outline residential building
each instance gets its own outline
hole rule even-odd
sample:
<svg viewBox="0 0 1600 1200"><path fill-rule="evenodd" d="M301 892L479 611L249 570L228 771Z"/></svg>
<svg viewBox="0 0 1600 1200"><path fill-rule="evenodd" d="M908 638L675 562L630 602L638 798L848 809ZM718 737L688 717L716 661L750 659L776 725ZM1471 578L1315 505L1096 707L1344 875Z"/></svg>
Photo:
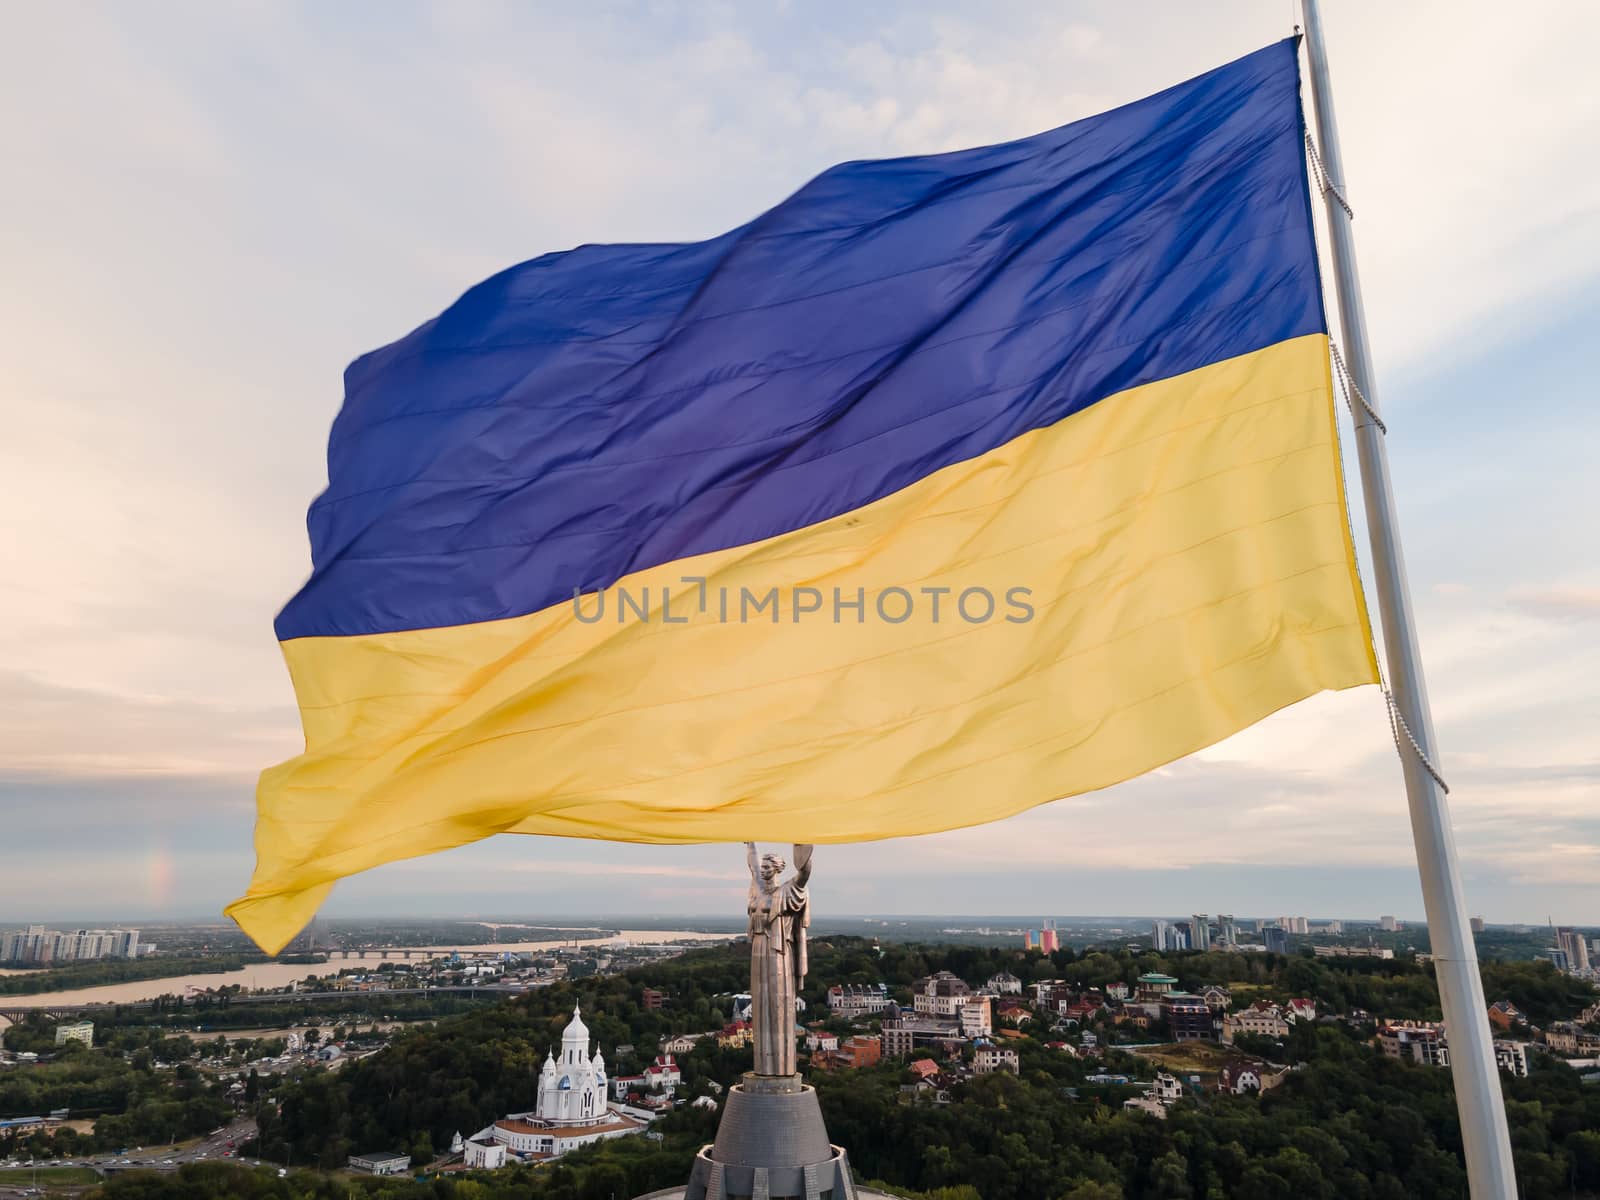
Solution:
<svg viewBox="0 0 1600 1200"><path fill-rule="evenodd" d="M1581 1026L1572 1021L1557 1021L1550 1024L1544 1031L1544 1043L1551 1051L1572 1056L1578 1053Z"/></svg>
<svg viewBox="0 0 1600 1200"><path fill-rule="evenodd" d="M827 1053L837 1050L839 1046L839 1036L825 1031L815 1030L807 1033L805 1037L805 1044L808 1051L814 1055L820 1053Z"/></svg>
<svg viewBox="0 0 1600 1200"><path fill-rule="evenodd" d="M1274 928L1270 927L1263 931L1263 939L1267 952L1283 954L1288 954L1288 936L1287 931L1280 927Z"/></svg>
<svg viewBox="0 0 1600 1200"><path fill-rule="evenodd" d="M1168 942L1171 925L1166 919L1155 919L1152 923L1152 932L1151 936L1152 948L1157 951L1163 951L1169 949Z"/></svg>
<svg viewBox="0 0 1600 1200"><path fill-rule="evenodd" d="M613 1076L610 1080L612 1098L620 1103L628 1100L630 1096L641 1094L649 1088L644 1074L640 1073L625 1075Z"/></svg>
<svg viewBox="0 0 1600 1200"><path fill-rule="evenodd" d="M94 1025L90 1020L76 1023L57 1025L54 1032L55 1045L60 1046L70 1041L80 1042L84 1045L92 1047L94 1036Z"/></svg>
<svg viewBox="0 0 1600 1200"><path fill-rule="evenodd" d="M1316 1020L1316 1009L1314 1001L1308 998L1296 998L1289 1001L1286 1007L1286 1017L1292 1021L1303 1021L1310 1022Z"/></svg>
<svg viewBox="0 0 1600 1200"><path fill-rule="evenodd" d="M1016 999L1002 999L993 1005L994 1019L999 1020L1008 1020L1020 1026L1030 1023L1033 1015L1024 1002Z"/></svg>
<svg viewBox="0 0 1600 1200"><path fill-rule="evenodd" d="M1211 949L1211 933L1209 921L1207 914L1196 914L1191 920L1191 948L1197 950L1204 951Z"/></svg>
<svg viewBox="0 0 1600 1200"><path fill-rule="evenodd" d="M1166 1106L1160 1103L1155 1097L1151 1089L1147 1089L1139 1096L1126 1099L1123 1103L1123 1110L1128 1111L1141 1111L1157 1119L1165 1120L1167 1115Z"/></svg>
<svg viewBox="0 0 1600 1200"><path fill-rule="evenodd" d="M743 1020L736 1020L726 1025L714 1035L718 1045L727 1048L734 1048L750 1044L753 1039L753 1032L750 1022Z"/></svg>
<svg viewBox="0 0 1600 1200"><path fill-rule="evenodd" d="M662 1039L660 1046L663 1053L672 1054L687 1054L692 1052L700 1035L681 1034Z"/></svg>
<svg viewBox="0 0 1600 1200"><path fill-rule="evenodd" d="M1387 932L1395 932L1399 930L1400 924L1393 915L1381 915L1379 922L1380 930Z"/></svg>
<svg viewBox="0 0 1600 1200"><path fill-rule="evenodd" d="M1517 1024L1527 1024L1526 1015L1508 1000L1502 999L1489 1006L1488 1011L1488 1019L1493 1026L1502 1030L1508 1030Z"/></svg>
<svg viewBox="0 0 1600 1200"><path fill-rule="evenodd" d="M962 980L947 970L917 981L913 993L913 1008L916 1013L940 1017L956 1017L972 992L971 988Z"/></svg>
<svg viewBox="0 0 1600 1200"><path fill-rule="evenodd" d="M940 1018L914 1014L903 1014L883 1022L880 1029L884 1055L890 1057L908 1057L917 1045L943 1045L947 1043L958 1044L961 1040L958 1020L951 1018Z"/></svg>
<svg viewBox="0 0 1600 1200"><path fill-rule="evenodd" d="M657 1056L649 1067L643 1073L646 1086L654 1090L673 1091L682 1080L681 1071L674 1057L669 1054Z"/></svg>
<svg viewBox="0 0 1600 1200"><path fill-rule="evenodd" d="M1199 1040L1217 1041L1217 1036L1211 1011L1201 997L1184 993L1167 993L1161 999L1161 1015L1172 1031L1174 1039L1178 1041Z"/></svg>
<svg viewBox="0 0 1600 1200"><path fill-rule="evenodd" d="M1058 1012L1063 1005L1069 1003L1073 996L1073 988L1061 979L1037 982L1031 986L1034 996L1035 1007L1042 1012Z"/></svg>
<svg viewBox="0 0 1600 1200"><path fill-rule="evenodd" d="M1202 989L1199 994L1213 1014L1220 1016L1226 1011L1231 1001L1231 994L1228 989L1217 985L1210 985Z"/></svg>
<svg viewBox="0 0 1600 1200"><path fill-rule="evenodd" d="M1060 944L1054 920L1048 918L1042 922L1040 929L1028 929L1024 936L1026 949L1035 949L1047 954L1059 950Z"/></svg>
<svg viewBox="0 0 1600 1200"><path fill-rule="evenodd" d="M1252 1065L1241 1065L1236 1067L1224 1065L1218 1073L1218 1091L1235 1094L1260 1093L1263 1083L1260 1070Z"/></svg>
<svg viewBox="0 0 1600 1200"><path fill-rule="evenodd" d="M1167 1109L1182 1099L1185 1093L1183 1084L1177 1077L1165 1072L1158 1072L1154 1083L1143 1091L1141 1096L1124 1102L1125 1109L1145 1112L1160 1119L1165 1119Z"/></svg>
<svg viewBox="0 0 1600 1200"><path fill-rule="evenodd" d="M643 1007L649 1011L658 1011L666 1007L669 1001L665 992L652 988L644 988L642 996Z"/></svg>
<svg viewBox="0 0 1600 1200"><path fill-rule="evenodd" d="M1485 932L1485 921L1483 917L1479 916L1470 917L1470 924L1471 932L1476 934Z"/></svg>
<svg viewBox="0 0 1600 1200"><path fill-rule="evenodd" d="M993 976L987 981L986 989L998 995L1022 995L1023 985L1021 979L1007 972L1000 972Z"/></svg>
<svg viewBox="0 0 1600 1200"><path fill-rule="evenodd" d="M139 930L109 929L65 931L51 930L37 925L0 935L0 961L38 965L108 958L134 958L140 955Z"/></svg>
<svg viewBox="0 0 1600 1200"><path fill-rule="evenodd" d="M1217 932L1216 943L1219 948L1231 948L1237 945L1239 940L1237 923L1232 915L1219 914L1217 920Z"/></svg>
<svg viewBox="0 0 1600 1200"><path fill-rule="evenodd" d="M959 1025L961 1034L967 1038L992 1035L993 1028L990 998L986 996L972 996L959 1009Z"/></svg>
<svg viewBox="0 0 1600 1200"><path fill-rule="evenodd" d="M349 1169L360 1172L375 1175L397 1175L406 1173L410 1167L410 1156L393 1152L372 1152L366 1154L351 1156L347 1160Z"/></svg>
<svg viewBox="0 0 1600 1200"><path fill-rule="evenodd" d="M1394 952L1391 948L1371 946L1316 945L1312 947L1314 956L1320 958L1337 958L1368 957L1389 960L1394 959Z"/></svg>
<svg viewBox="0 0 1600 1200"><path fill-rule="evenodd" d="M1518 1077L1527 1077L1528 1073L1527 1043L1501 1039L1495 1039L1493 1045L1496 1064L1500 1069Z"/></svg>
<svg viewBox="0 0 1600 1200"><path fill-rule="evenodd" d="M1279 1039L1286 1037L1289 1032L1289 1024L1281 1010L1277 1006L1264 1001L1259 1001L1244 1010L1223 1016L1221 1027L1221 1042L1231 1045L1235 1037L1241 1034Z"/></svg>
<svg viewBox="0 0 1600 1200"><path fill-rule="evenodd" d="M1174 990L1178 982L1177 978L1155 972L1140 975L1137 981L1136 998L1142 1002L1159 1001Z"/></svg>
<svg viewBox="0 0 1600 1200"><path fill-rule="evenodd" d="M974 1074L985 1075L1001 1071L1005 1071L1015 1075L1019 1074L1019 1064L1017 1052L1012 1049L983 1045L976 1048L974 1063Z"/></svg>
<svg viewBox="0 0 1600 1200"><path fill-rule="evenodd" d="M881 1012L892 1003L886 984L881 983L874 985L835 985L829 989L827 1001L830 1012L841 1017L853 1017Z"/></svg>
<svg viewBox="0 0 1600 1200"><path fill-rule="evenodd" d="M1377 1038L1381 1051L1390 1057L1427 1066L1443 1067L1449 1065L1448 1047L1444 1029L1440 1024L1405 1021L1379 1024Z"/></svg>
<svg viewBox="0 0 1600 1200"><path fill-rule="evenodd" d="M879 1037L857 1035L845 1039L836 1050L827 1055L827 1065L853 1069L873 1066L878 1064L882 1057L882 1043Z"/></svg>
<svg viewBox="0 0 1600 1200"><path fill-rule="evenodd" d="M914 1030L909 1024L885 1022L880 1031L883 1054L894 1059L907 1057L914 1051L916 1039Z"/></svg>

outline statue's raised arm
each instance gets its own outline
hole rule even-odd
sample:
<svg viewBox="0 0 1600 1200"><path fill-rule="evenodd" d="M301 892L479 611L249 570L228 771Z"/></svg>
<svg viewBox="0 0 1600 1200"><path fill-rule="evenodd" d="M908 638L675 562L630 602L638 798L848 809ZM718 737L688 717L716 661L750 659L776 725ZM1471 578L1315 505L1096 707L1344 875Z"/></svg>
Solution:
<svg viewBox="0 0 1600 1200"><path fill-rule="evenodd" d="M759 880L760 873L759 855L757 845L753 840L746 843L747 849L747 859L749 871L753 881Z"/></svg>
<svg viewBox="0 0 1600 1200"><path fill-rule="evenodd" d="M796 873L793 881L799 888L806 888L811 870L811 864L814 847L812 844L794 844L793 850Z"/></svg>

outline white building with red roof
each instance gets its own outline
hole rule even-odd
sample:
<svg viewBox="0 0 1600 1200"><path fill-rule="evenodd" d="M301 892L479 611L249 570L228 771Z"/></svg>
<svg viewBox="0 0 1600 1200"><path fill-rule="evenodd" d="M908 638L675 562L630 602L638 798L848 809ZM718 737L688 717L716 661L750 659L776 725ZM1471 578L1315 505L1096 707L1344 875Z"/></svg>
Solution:
<svg viewBox="0 0 1600 1200"><path fill-rule="evenodd" d="M597 1051L590 1053L589 1034L576 1005L572 1019L563 1033L559 1057L551 1051L540 1074L535 1111L511 1114L473 1136L472 1142L494 1142L520 1158L550 1159L592 1142L639 1132L646 1124L615 1109L607 1101L608 1082L603 1056Z"/></svg>

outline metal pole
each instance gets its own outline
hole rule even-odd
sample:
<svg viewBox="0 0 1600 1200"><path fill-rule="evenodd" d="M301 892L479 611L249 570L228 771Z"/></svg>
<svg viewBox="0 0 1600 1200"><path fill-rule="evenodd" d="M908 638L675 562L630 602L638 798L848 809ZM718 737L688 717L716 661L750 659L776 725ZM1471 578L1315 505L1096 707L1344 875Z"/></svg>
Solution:
<svg viewBox="0 0 1600 1200"><path fill-rule="evenodd" d="M1471 1194L1477 1200L1515 1200L1517 1189L1499 1075L1445 796L1420 759L1408 746L1401 754L1419 872L1447 1035ZM1355 413L1355 435L1391 691L1401 716L1426 758L1437 763L1436 743L1413 619L1383 432L1367 412ZM1339 203L1326 203L1343 341L1351 377L1374 409L1378 407L1349 215ZM1319 146L1330 184L1343 191L1344 178L1318 0L1303 0Z"/></svg>

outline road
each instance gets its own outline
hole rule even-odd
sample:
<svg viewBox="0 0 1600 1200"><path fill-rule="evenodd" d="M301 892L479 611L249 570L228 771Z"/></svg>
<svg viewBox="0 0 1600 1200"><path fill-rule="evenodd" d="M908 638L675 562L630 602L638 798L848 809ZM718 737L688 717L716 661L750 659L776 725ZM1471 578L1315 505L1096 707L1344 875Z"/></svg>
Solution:
<svg viewBox="0 0 1600 1200"><path fill-rule="evenodd" d="M254 1135L256 1130L253 1118L241 1118L200 1139L165 1147L129 1148L127 1155L107 1154L68 1159L41 1161L36 1165L43 1171L49 1168L88 1167L104 1175L130 1170L176 1171L183 1164L202 1161L236 1161L230 1142L237 1144ZM11 1200L15 1197L31 1195L30 1185L0 1182L0 1199ZM61 1185L51 1186L41 1177L41 1187L54 1191L61 1190ZM19 1163L19 1167L26 1168L27 1163ZM255 1160L241 1160L251 1164Z"/></svg>

